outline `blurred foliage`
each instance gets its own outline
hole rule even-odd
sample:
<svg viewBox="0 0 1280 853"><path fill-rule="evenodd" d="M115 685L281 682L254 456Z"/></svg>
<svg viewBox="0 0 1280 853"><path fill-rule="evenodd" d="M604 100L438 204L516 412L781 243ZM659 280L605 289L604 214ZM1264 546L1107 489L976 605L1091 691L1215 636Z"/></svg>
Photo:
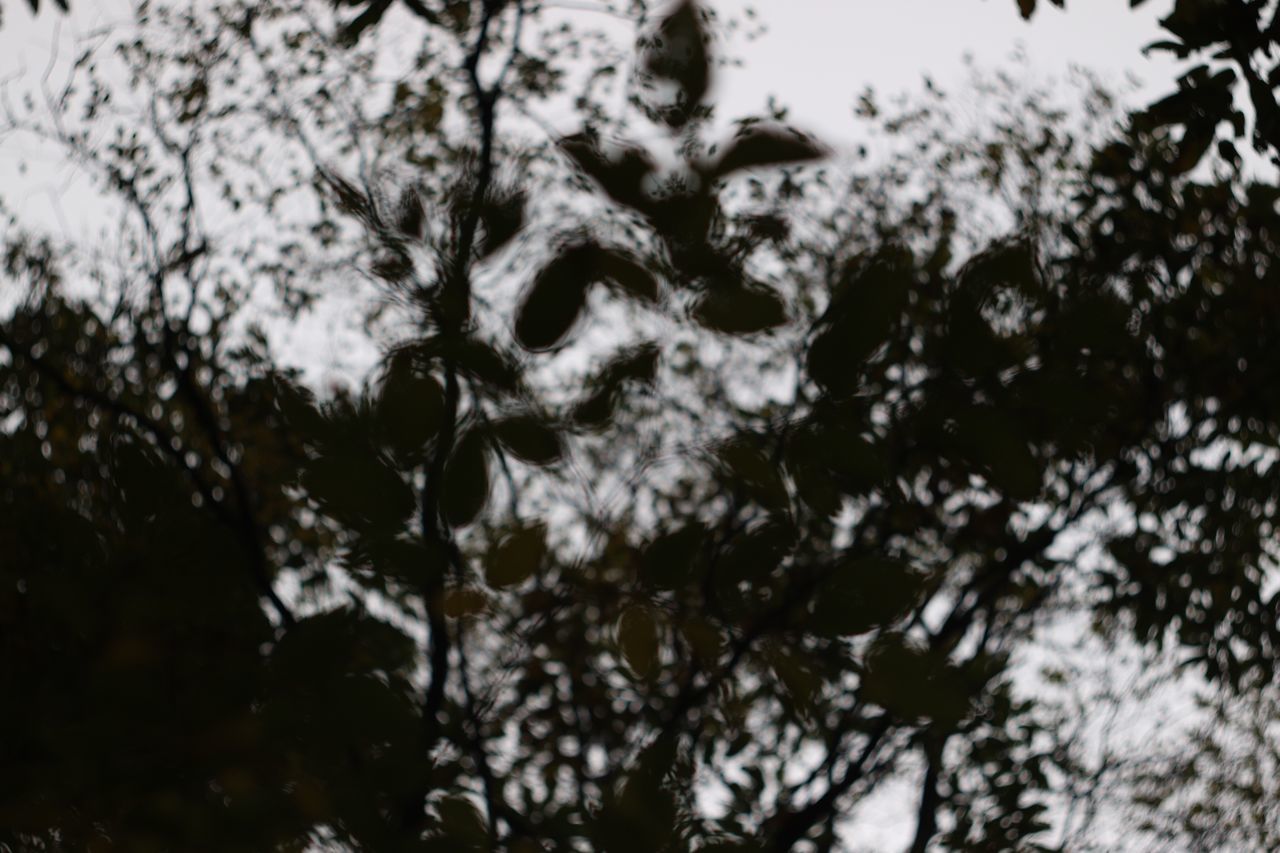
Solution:
<svg viewBox="0 0 1280 853"><path fill-rule="evenodd" d="M897 781L914 789L911 850L1053 850L1054 806L1079 767L1061 720L1019 685L1018 661L1053 618L1084 612L1101 636L1179 650L1223 709L1259 696L1276 677L1280 387L1270 346L1280 328L1275 259L1280 189L1245 177L1230 148L1211 144L1234 101L1224 71L1192 70L1176 95L1113 124L1105 91L1085 91L1093 125L1009 73L977 81L979 125L963 126L964 94L939 91L887 109L869 92L857 110L887 156L841 160L774 110L718 131L712 103L719 19L691 0L660 11L625 3L640 36L620 116L592 81L573 98L583 130L533 146L526 118L571 92L575 51L605 65L608 48L518 0L217 4L208 13L143 3L138 36L118 51L145 108L120 108L89 50L76 61L87 86L54 102L49 123L9 111L7 131L41 134L91 171L121 213L114 268L11 227L4 240L4 277L15 295L0 329L0 848L19 850L793 850L853 845L860 808ZM364 381L325 386L282 362L261 315L263 283L274 283L273 323L297 323L326 298L317 281L378 304L363 327L383 355ZM1221 799L1263 807L1269 790L1244 759L1205 775L1214 742L1182 768L1232 822L1220 838L1246 847L1275 828ZM1249 36L1244 27L1191 28L1197 4L1180 3L1165 24L1191 51ZM1172 794L1135 775L1153 826L1172 836L1207 823L1162 824ZM428 45L388 72L371 43L398 29Z"/></svg>
<svg viewBox="0 0 1280 853"><path fill-rule="evenodd" d="M30 9L32 14L38 13L40 9L40 0L26 0L27 5ZM67 0L53 0L60 10L65 13L69 10L69 6ZM0 8L0 24L3 20L3 8Z"/></svg>

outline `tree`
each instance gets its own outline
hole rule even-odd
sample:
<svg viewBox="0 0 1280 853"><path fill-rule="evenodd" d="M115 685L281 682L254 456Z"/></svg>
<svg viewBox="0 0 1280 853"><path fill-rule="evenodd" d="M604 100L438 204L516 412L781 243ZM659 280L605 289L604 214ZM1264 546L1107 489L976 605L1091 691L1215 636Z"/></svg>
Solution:
<svg viewBox="0 0 1280 853"><path fill-rule="evenodd" d="M93 170L124 211L117 256L86 259L13 229L4 272L25 294L0 328L1 720L0 842L14 849L784 850L856 844L857 812L896 779L913 785L910 849L1046 849L1055 800L1075 767L1049 707L1018 685L1018 657L1048 620L1078 612L1145 645L1176 644L1224 696L1273 679L1276 485L1266 475L1280 435L1280 402L1266 345L1280 318L1270 263L1278 226L1275 187L1248 182L1226 152L1199 169L1158 104L1097 145L1041 92L997 81L992 93L1017 120L959 132L941 92L898 114L864 97L863 114L912 147L891 163L822 170L826 148L769 114L717 137L708 100L715 59L707 10L683 1L651 21L643 4L632 107L667 138L643 147L605 106L609 49L521 2L419 2L340 5L329 20L308 2L215 6L208 14L143 5L142 35L121 52L138 94L129 106L99 77L91 51L76 62L86 84L53 93L57 122L11 112L10 131L43 134ZM367 383L321 390L276 360L267 330L251 326L268 280L289 323L325 297L310 279L348 286L361 269L379 290L367 329L387 342ZM580 98L584 130L530 151L518 115L564 95L572 74L555 53L599 45ZM388 75L372 42L396 27L426 41ZM83 130L125 128L105 146ZM541 54L521 34L542 23Z"/></svg>
<svg viewBox="0 0 1280 853"><path fill-rule="evenodd" d="M1170 52L1180 59L1208 56L1208 60L1192 67L1179 79L1177 91L1152 105L1139 119L1150 128L1180 126L1178 169L1191 169L1216 142L1221 156L1237 164L1240 156L1232 139L1217 139L1220 126L1230 125L1234 140L1244 136L1250 117L1237 106L1236 91L1243 83L1252 112L1251 143L1256 152L1269 153L1274 164L1280 131L1280 106L1273 91L1280 76L1280 66L1274 65L1273 47L1280 32L1280 12L1261 0L1175 0L1170 13L1159 22L1170 38L1153 43L1145 49ZM1029 18L1036 12L1037 0L1017 0L1022 17ZM1130 7L1142 6L1147 0L1132 0ZM1049 0L1058 7L1065 7L1065 0Z"/></svg>

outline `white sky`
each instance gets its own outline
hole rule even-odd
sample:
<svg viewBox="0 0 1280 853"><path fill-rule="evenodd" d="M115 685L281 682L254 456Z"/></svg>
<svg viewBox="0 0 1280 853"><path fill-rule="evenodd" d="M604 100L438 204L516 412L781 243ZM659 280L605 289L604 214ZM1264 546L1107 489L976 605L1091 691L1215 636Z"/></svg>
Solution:
<svg viewBox="0 0 1280 853"><path fill-rule="evenodd" d="M770 94L790 110L790 122L840 149L861 140L851 111L857 95L870 86L882 96L918 91L926 75L945 91L962 87L967 75L963 59L970 53L980 68L1007 67L1010 54L1021 49L1037 82L1063 77L1072 64L1089 69L1121 91L1134 74L1148 83L1132 97L1139 104L1170 90L1177 69L1163 54L1147 60L1140 50L1161 35L1156 21L1170 10L1173 0L1151 0L1133 11L1126 0L1067 0L1068 10L1059 10L1044 0L1031 23L1021 20L1014 0L704 0L731 17L742 17L742 9L754 5L766 30L755 40L731 37L726 52L743 63L718 75L714 96L721 121L762 112ZM18 138L0 138L0 198L30 225L69 238L98 232L102 215L84 193L80 175L58 153ZM64 67L85 36L105 28L128 25L133 0L71 0L72 14L63 16L46 0L41 14L32 17L24 0L0 0L6 16L0 31L0 80L37 78L48 68L56 45L59 66ZM561 10L588 26L602 26L601 15ZM339 346L330 356L318 360L337 368ZM50 75L55 89L64 78L56 72ZM316 362L309 349L302 361ZM302 336L311 341L316 335L309 329Z"/></svg>
<svg viewBox="0 0 1280 853"><path fill-rule="evenodd" d="M769 29L760 40L735 45L746 65L723 75L718 92L726 116L760 110L768 94L776 95L796 123L829 139L849 134L852 98L870 85L882 96L918 90L926 74L946 91L950 81L964 81L963 56L968 52L983 66L1001 65L1018 47L1024 47L1036 77L1062 77L1072 64L1081 66L1122 87L1129 74L1146 83L1141 95L1151 97L1171 89L1177 67L1162 53L1146 59L1140 50L1161 36L1157 20L1169 13L1173 0L1153 0L1132 11L1127 0L1067 0L1067 10L1060 10L1043 0L1031 22L1021 20L1014 0L757 0L754 4ZM748 5L747 0L720 0L717 6L727 11Z"/></svg>
<svg viewBox="0 0 1280 853"><path fill-rule="evenodd" d="M1140 49L1160 36L1157 20L1168 12L1174 0L1151 0L1133 11L1126 0L1069 0L1065 12L1042 0L1033 21L1022 21L1013 0L707 0L732 16L753 5L766 27L765 35L752 41L734 38L729 51L744 64L719 76L715 93L721 119L761 113L770 94L790 110L792 123L837 146L852 141L856 132L851 111L855 97L870 85L883 97L918 90L925 75L945 90L965 79L963 57L970 53L981 67L1002 66L1015 50L1024 49L1032 72L1038 79L1061 78L1072 65L1083 66L1121 90L1134 75L1147 84L1135 97L1149 99L1171 89L1177 66L1164 54L1144 58ZM79 36L129 21L130 0L71 0L72 14L64 17L46 0L42 14L32 17L24 0L1 0L5 14L0 33L0 80L41 75L48 65L56 44L62 65L70 57ZM55 167L54 156L0 139L0 197L44 224L50 222L54 199L73 177ZM32 171L20 176L16 167L24 159ZM598 26L600 18L591 14L583 22Z"/></svg>
<svg viewBox="0 0 1280 853"><path fill-rule="evenodd" d="M731 14L753 5L767 28L764 36L750 43L738 39L733 51L746 65L721 76L718 94L725 115L758 111L770 93L791 108L797 122L824 134L847 132L849 109L832 110L833 97L847 105L868 85L885 95L916 89L927 74L945 89L949 80L963 79L962 57L969 52L983 65L1001 64L1017 47L1024 47L1037 74L1058 76L1074 63L1119 83L1132 73L1147 83L1153 95L1170 88L1176 67L1163 53L1147 59L1140 50L1161 35L1156 21L1169 12L1173 0L1151 0L1133 11L1126 0L1069 0L1065 12L1042 0L1033 21L1022 21L1013 0L711 0L717 8ZM87 33L103 25L128 20L128 0L71 0L72 14L66 22L51 7L33 19L23 0L4 0L5 21L0 30L0 77L43 71L59 28L65 45L74 32Z"/></svg>

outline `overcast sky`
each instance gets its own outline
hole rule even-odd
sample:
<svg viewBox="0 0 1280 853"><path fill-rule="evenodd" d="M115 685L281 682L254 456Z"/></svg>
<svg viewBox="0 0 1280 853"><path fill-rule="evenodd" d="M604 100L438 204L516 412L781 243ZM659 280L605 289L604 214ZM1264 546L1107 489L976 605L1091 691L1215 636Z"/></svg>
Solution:
<svg viewBox="0 0 1280 853"><path fill-rule="evenodd" d="M797 121L819 132L847 130L849 110L831 110L832 92L856 93L871 85L883 95L917 89L926 74L945 89L949 80L964 79L962 57L969 52L981 66L1001 64L1019 45L1024 47L1036 74L1060 76L1074 63L1120 85L1130 73L1145 82L1144 93L1157 94L1171 87L1177 68L1160 53L1147 60L1140 49L1160 37L1158 19L1168 14L1173 0L1151 0L1133 11L1126 0L1068 0L1066 12L1043 1L1031 22L1021 20L1014 0L767 0L755 3L769 31L755 43L741 46L746 66L725 77L721 94L726 104L742 106L743 111L759 108L765 93L776 94ZM719 7L727 9L748 5L744 0L720 0Z"/></svg>
<svg viewBox="0 0 1280 853"><path fill-rule="evenodd" d="M748 5L756 7L766 32L754 40L732 37L727 51L743 65L718 76L715 97L721 119L761 113L770 94L791 110L790 121L839 148L859 140L851 111L857 95L870 86L882 95L919 91L925 75L947 91L965 80L964 56L972 55L981 68L1007 66L1010 54L1021 48L1037 81L1062 77L1073 64L1095 72L1116 89L1124 89L1132 75L1146 83L1133 97L1138 104L1172 88L1176 67L1161 54L1148 60L1140 49L1160 37L1157 19L1167 14L1174 0L1152 0L1132 11L1127 0L1067 0L1069 10L1061 11L1043 0L1033 22L1021 20L1014 0L706 0L719 10L738 17ZM29 224L71 237L80 231L97 232L102 217L77 190L78 175L57 153L32 142L0 138L0 198ZM37 77L46 71L56 44L61 65L68 61L81 38L100 29L128 24L132 0L71 0L72 14L60 16L47 0L43 12L33 18L23 0L1 0L6 17L0 31L0 78ZM572 11L588 25L600 25L601 17ZM30 167L24 175L17 170L22 161ZM63 79L54 72L54 86Z"/></svg>
<svg viewBox="0 0 1280 853"><path fill-rule="evenodd" d="M848 111L831 110L833 92L849 97L869 86L888 94L917 88L925 74L942 84L962 76L962 56L970 53L983 65L997 65L1023 45L1035 70L1046 75L1059 74L1075 63L1118 82L1133 73L1155 93L1171 86L1175 66L1161 55L1147 59L1140 49L1159 37L1158 19L1168 13L1173 0L1150 0L1138 9L1130 10L1128 0L1069 0L1066 12L1044 1L1031 22L1021 20L1013 0L713 0L716 7L732 14L754 5L768 32L749 44L738 39L734 50L746 65L722 77L719 94L728 114L757 111L770 93L792 109L796 120L818 131L846 130ZM74 31L84 32L127 19L128 0L72 0L71 20L65 23L50 9L33 19L22 0L5 0L5 22L0 31L0 75L40 72L47 62L58 26L67 45Z"/></svg>
<svg viewBox="0 0 1280 853"><path fill-rule="evenodd" d="M1068 0L1068 11L1059 10L1044 0L1031 23L1020 19L1014 0L714 0L715 7L732 14L754 5L767 29L763 36L750 42L735 38L731 49L744 65L720 76L716 96L723 118L761 112L769 94L791 109L792 122L838 145L852 136L851 109L855 96L869 86L884 96L918 89L926 74L943 88L964 78L963 56L970 53L980 66L1003 65L1014 50L1024 48L1036 78L1062 77L1072 64L1092 70L1120 89L1132 75L1145 84L1137 98L1152 97L1170 89L1177 69L1162 53L1146 59L1140 49L1160 36L1157 20L1168 12L1173 0L1152 0L1132 11L1127 0ZM61 58L69 57L77 36L128 20L129 0L73 0L69 21L49 8L33 19L24 0L4 0L5 21L0 30L0 78L43 73L54 45L61 42ZM9 204L43 208L57 186L57 177L38 174L20 181L14 171L19 158L26 158L37 174L42 152L0 143L0 181Z"/></svg>

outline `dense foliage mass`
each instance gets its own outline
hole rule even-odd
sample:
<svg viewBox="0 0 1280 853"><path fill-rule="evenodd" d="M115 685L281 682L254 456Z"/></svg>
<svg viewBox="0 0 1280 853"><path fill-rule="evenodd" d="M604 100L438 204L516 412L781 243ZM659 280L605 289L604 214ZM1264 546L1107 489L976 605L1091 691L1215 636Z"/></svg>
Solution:
<svg viewBox="0 0 1280 853"><path fill-rule="evenodd" d="M1280 326L1280 187L1248 176L1232 140L1250 131L1234 90L1247 83L1255 149L1273 156L1272 23L1259 2L1179 2L1164 24L1180 57L1216 51L1157 104L1101 127L1006 75L980 82L979 125L963 128L947 92L887 110L868 93L858 111L897 156L843 159L774 112L725 126L709 101L723 21L697 3L608 8L639 27L635 54L535 3L501 0L285 1L190 8L146 1L115 55L93 45L76 58L66 87L3 109L5 133L60 149L91 178L112 224L102 246L57 244L12 219L4 241L5 310L0 332L0 850L854 850L869 810L907 799L900 836L912 851L1113 848L1112 827L1072 819L1084 799L1127 797L1133 837L1223 850L1273 846L1274 732L1247 719L1274 719L1280 377L1271 345ZM1207 689L1214 736L1159 767L1091 768L1061 705L1026 685L1043 631L1083 623L1107 645L1174 649ZM326 385L282 358L283 340L327 309L335 334L379 349L368 377ZM549 116L570 109L582 129L548 139ZM1106 116L1108 96L1089 88L1087 108Z"/></svg>

